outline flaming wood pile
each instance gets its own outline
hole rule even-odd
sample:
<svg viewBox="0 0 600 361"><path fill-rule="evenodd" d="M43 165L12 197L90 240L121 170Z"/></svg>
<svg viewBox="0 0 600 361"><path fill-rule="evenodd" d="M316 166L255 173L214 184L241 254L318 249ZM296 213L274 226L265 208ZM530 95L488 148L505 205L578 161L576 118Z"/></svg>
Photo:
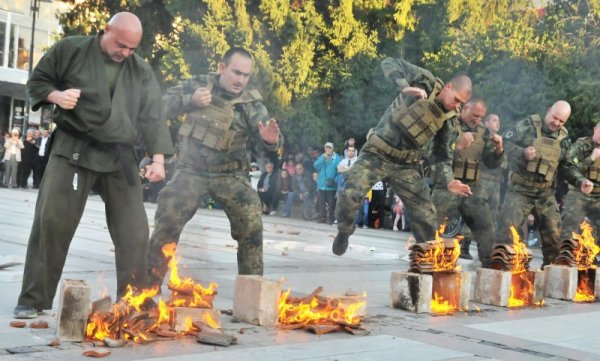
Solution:
<svg viewBox="0 0 600 361"><path fill-rule="evenodd" d="M168 287L172 292L169 300L165 302L159 299L158 306L152 298L158 294L159 286L139 291L129 286L127 294L112 307L110 301L102 300L96 304L104 305L93 310L89 317L86 332L87 338L94 340L132 340L136 342L147 342L153 340L157 336L162 337L173 338L184 335L198 335L201 330L199 323L205 324L204 330L209 328L218 329L219 323L218 312L212 312L212 306L218 285L210 282L209 287L204 287L190 278L181 279L178 274L178 260L175 256L175 243L163 246L163 252L169 261L168 264L171 271Z"/></svg>
<svg viewBox="0 0 600 361"><path fill-rule="evenodd" d="M456 270L456 263L460 254L460 247L457 239L441 239L422 243L416 243L410 247L411 252L409 258L410 259L409 272L426 273L450 271Z"/></svg>
<svg viewBox="0 0 600 361"><path fill-rule="evenodd" d="M361 326L362 316L358 315L357 311L365 305L366 301L361 301L345 305L338 300L318 296L322 291L323 287L319 287L306 297L294 297L290 296L290 290L281 293L279 307L279 328L287 330L292 329L304 329L319 335L337 331L342 329L354 335L366 335L371 332Z"/></svg>

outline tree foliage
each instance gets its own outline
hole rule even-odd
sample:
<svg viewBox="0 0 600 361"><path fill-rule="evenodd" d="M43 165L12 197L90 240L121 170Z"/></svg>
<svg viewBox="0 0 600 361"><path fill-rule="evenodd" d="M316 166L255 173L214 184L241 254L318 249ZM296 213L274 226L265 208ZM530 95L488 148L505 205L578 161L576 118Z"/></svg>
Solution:
<svg viewBox="0 0 600 361"><path fill-rule="evenodd" d="M600 0L555 0L543 8L536 7L539 1L524 0L233 0L90 0L73 5L71 11L59 17L66 35L95 33L102 29L110 14L125 10L132 11L141 18L145 33L139 52L149 60L165 87L173 84L179 79L214 71L221 55L231 46L244 46L252 52L256 61L254 84L261 89L267 107L280 121L289 143L321 144L326 140L340 141L350 135L360 140L378 120L397 91L383 77L378 63L386 56L402 57L428 69L445 80L456 72L465 72L474 79L475 93L487 99L490 111L500 114L504 123L534 112L542 112L557 99L565 99L573 105L572 119L568 124L574 134L587 134L590 125L600 119L600 106L595 100L599 92Z"/></svg>

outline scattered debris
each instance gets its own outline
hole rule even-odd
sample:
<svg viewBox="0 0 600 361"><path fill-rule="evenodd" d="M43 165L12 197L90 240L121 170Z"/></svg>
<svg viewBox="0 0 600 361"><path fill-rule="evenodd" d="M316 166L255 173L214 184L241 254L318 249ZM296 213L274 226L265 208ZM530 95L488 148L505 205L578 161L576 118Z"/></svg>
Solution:
<svg viewBox="0 0 600 361"><path fill-rule="evenodd" d="M18 328L23 328L28 324L24 321L11 321L10 324L11 327Z"/></svg>
<svg viewBox="0 0 600 361"><path fill-rule="evenodd" d="M34 321L30 323L30 327L34 329L45 329L49 327L48 323L45 321Z"/></svg>
<svg viewBox="0 0 600 361"><path fill-rule="evenodd" d="M115 339L108 337L107 337L103 340L106 345L107 346L111 348L119 348L124 346L128 344L128 341L123 339Z"/></svg>
<svg viewBox="0 0 600 361"><path fill-rule="evenodd" d="M84 350L83 355L85 356L99 358L109 356L111 353L111 351L107 349L103 348L94 348L90 349Z"/></svg>

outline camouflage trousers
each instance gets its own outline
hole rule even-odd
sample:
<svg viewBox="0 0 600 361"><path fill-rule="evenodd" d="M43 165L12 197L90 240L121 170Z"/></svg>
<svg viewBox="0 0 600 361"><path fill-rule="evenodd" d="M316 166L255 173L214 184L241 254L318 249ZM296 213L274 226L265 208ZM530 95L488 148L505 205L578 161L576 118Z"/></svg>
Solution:
<svg viewBox="0 0 600 361"><path fill-rule="evenodd" d="M530 213L534 215L539 226L541 240L542 244L543 262L544 265L553 263L558 254L559 246L558 242L561 226L561 221L556 200L552 189L540 190L535 190L525 189L519 185L511 185L508 191L503 205L501 209L495 240L499 243L509 244L513 242L510 237L510 225L518 229Z"/></svg>
<svg viewBox="0 0 600 361"><path fill-rule="evenodd" d="M487 200L489 210L491 219L495 222L498 218L500 207L500 192L501 184L499 179L487 178L483 177L480 179L480 183L482 195L481 196L486 198Z"/></svg>
<svg viewBox="0 0 600 361"><path fill-rule="evenodd" d="M452 193L445 189L436 187L434 188L432 198L437 211L438 222L443 223L454 217L456 213L460 214L466 224L470 229L474 238L477 242L478 254L483 267L488 267L490 263L490 255L494 241L492 235L494 234L495 226L491 217L486 196L482 189L481 184L469 184L474 195L467 197L463 197Z"/></svg>
<svg viewBox="0 0 600 361"><path fill-rule="evenodd" d="M572 232L581 233L580 227L580 223L587 217L594 230L595 236L598 232L597 225L600 220L600 194L586 196L578 190L571 188L566 197L565 201L565 205L562 211L562 229L560 237L560 240L568 239L572 239ZM598 237L596 237L597 242L598 244Z"/></svg>
<svg viewBox="0 0 600 361"><path fill-rule="evenodd" d="M192 169L188 168L180 162L175 171L173 178L159 193L158 206L155 216L155 228L150 238L148 256L149 276L153 284L161 284L167 271L167 262L161 250L165 244L178 242L184 226L196 213L200 199L208 193L220 205L231 223L231 235L238 243L237 260L239 274L248 274L263 275L263 227L261 215L261 204L256 191L252 189L247 176L240 174L200 175Z"/></svg>
<svg viewBox="0 0 600 361"><path fill-rule="evenodd" d="M359 157L347 174L345 189L341 192L338 200L337 211L338 229L340 233L352 234L356 227L355 223L357 211L362 205L363 198L375 183L382 180L389 182L391 188L402 200L411 218L411 228L417 242L423 242L434 239L438 224L434 208L428 187L424 184L422 175L418 165L398 164L363 150Z"/></svg>

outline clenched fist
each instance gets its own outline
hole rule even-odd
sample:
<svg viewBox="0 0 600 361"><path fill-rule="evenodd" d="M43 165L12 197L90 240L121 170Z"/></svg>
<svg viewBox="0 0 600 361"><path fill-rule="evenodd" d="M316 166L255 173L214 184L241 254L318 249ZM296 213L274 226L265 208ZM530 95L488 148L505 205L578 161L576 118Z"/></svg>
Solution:
<svg viewBox="0 0 600 361"><path fill-rule="evenodd" d="M51 92L47 97L47 101L48 101L57 105L61 108L67 110L74 109L77 104L79 98L81 94L81 90L72 88L62 91L55 90Z"/></svg>
<svg viewBox="0 0 600 361"><path fill-rule="evenodd" d="M524 153L524 158L529 161L534 159L535 158L537 154L536 150L533 146L529 146L525 148Z"/></svg>
<svg viewBox="0 0 600 361"><path fill-rule="evenodd" d="M205 87L201 87L197 89L196 90L192 96L192 100L197 107L201 108L205 107L209 105L212 99L212 97L211 93L209 89Z"/></svg>

